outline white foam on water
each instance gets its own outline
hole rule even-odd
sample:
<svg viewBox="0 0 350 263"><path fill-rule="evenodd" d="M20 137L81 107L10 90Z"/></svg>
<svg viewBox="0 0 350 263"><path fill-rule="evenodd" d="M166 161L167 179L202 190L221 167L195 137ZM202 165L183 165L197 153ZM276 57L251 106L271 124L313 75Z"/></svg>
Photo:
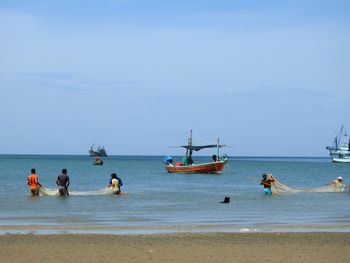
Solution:
<svg viewBox="0 0 350 263"><path fill-rule="evenodd" d="M112 188L108 187L106 187L101 189L89 191L69 191L69 195L72 196L81 196L100 195L112 195L113 193ZM40 194L44 196L58 196L59 194L58 189L53 189L42 187L40 189Z"/></svg>

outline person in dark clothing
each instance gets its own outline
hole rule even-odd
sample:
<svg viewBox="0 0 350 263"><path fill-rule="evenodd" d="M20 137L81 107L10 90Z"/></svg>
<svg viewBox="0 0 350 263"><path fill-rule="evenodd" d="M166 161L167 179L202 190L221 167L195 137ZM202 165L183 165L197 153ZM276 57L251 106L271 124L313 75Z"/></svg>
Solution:
<svg viewBox="0 0 350 263"><path fill-rule="evenodd" d="M226 203L226 204L230 203L230 197L229 196L225 196L224 201L220 202L221 203Z"/></svg>
<svg viewBox="0 0 350 263"><path fill-rule="evenodd" d="M219 161L219 160L218 156L214 154L213 156L212 154L212 160L215 162Z"/></svg>
<svg viewBox="0 0 350 263"><path fill-rule="evenodd" d="M68 188L70 183L70 180L66 169L62 169L62 173L57 177L56 184L57 185L60 196L69 196Z"/></svg>

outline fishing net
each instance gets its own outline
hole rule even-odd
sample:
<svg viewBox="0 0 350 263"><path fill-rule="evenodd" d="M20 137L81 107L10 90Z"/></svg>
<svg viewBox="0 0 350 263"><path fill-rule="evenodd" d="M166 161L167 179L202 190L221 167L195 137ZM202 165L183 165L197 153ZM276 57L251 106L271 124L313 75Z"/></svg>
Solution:
<svg viewBox="0 0 350 263"><path fill-rule="evenodd" d="M112 195L113 193L112 188L110 187L106 187L98 190L86 191L69 191L69 195L72 196L79 196L98 195ZM40 187L40 194L44 196L58 196L59 194L58 189L51 189L43 187Z"/></svg>
<svg viewBox="0 0 350 263"><path fill-rule="evenodd" d="M268 174L267 179L272 180L274 180L275 181L271 183L271 190L273 194L288 193L295 193L303 191L304 190L292 188L286 185L281 182L275 177L271 174Z"/></svg>
<svg viewBox="0 0 350 263"><path fill-rule="evenodd" d="M303 188L305 189L292 188L284 184L271 174L267 174L267 179L274 180L274 181L271 185L271 190L273 194L291 193L306 192L343 192L345 187L345 183L343 182L339 182L337 179L333 180L328 184L322 187L316 188Z"/></svg>

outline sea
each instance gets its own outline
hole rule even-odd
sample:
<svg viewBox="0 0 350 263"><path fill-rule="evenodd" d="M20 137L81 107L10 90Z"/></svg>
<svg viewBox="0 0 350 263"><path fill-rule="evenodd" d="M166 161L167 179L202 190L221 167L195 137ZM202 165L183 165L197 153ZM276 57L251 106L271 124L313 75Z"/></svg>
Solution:
<svg viewBox="0 0 350 263"><path fill-rule="evenodd" d="M169 174L162 163L163 156L109 156L103 158L104 164L100 166L92 165L93 159L89 156L47 155L0 155L0 177L2 185L0 189L0 234L146 234L194 232L350 232L350 195L347 186L343 192L314 193L310 192L291 193L268 196L264 195L260 182L262 173L270 172L285 185L295 188L317 188L329 183L338 176L342 176L346 184L350 184L350 164L332 163L329 158L231 157L221 174ZM51 196L43 196L31 197L26 177L30 174L31 167L36 169L40 182L45 188L54 189L56 178L63 168L67 168L70 179L70 192L84 193L67 197ZM110 175L115 172L123 179L122 195L111 195L95 194L108 185ZM209 161L210 157L201 156L194 158L195 163ZM230 196L230 203L221 203L226 196Z"/></svg>

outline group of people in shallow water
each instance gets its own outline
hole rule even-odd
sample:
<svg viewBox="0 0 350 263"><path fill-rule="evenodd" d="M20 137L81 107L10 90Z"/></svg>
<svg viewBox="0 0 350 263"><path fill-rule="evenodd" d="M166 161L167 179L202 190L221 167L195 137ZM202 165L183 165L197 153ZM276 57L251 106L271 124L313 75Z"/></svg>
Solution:
<svg viewBox="0 0 350 263"><path fill-rule="evenodd" d="M70 184L70 179L66 169L65 168L61 170L61 174L57 176L56 183L59 195L62 196L69 196L68 188ZM39 183L39 179L35 169L33 168L30 174L27 179L27 184L30 188L31 196L38 196L40 191L41 184ZM120 177L118 177L116 173L112 173L108 186L112 190L113 194L119 195L121 192L121 186L123 186L123 183ZM262 175L262 179L260 183L264 188L264 195L272 195L271 187L275 180L269 174L265 173ZM340 176L335 179L330 183L336 186L341 185L345 186L344 179ZM350 192L350 186L349 188L349 194Z"/></svg>
<svg viewBox="0 0 350 263"><path fill-rule="evenodd" d="M57 176L56 183L59 195L62 196L69 196L69 193L68 188L70 184L70 179L68 173L66 168L62 169L61 174ZM28 176L27 180L27 184L30 188L31 195L34 196L38 196L40 191L40 187L42 187L43 186L39 183L39 179L37 174L36 173L36 169L32 168L31 170L31 174ZM123 183L120 177L118 177L116 173L112 173L111 178L109 182L108 187L112 189L113 194L119 195L121 192L121 187Z"/></svg>

